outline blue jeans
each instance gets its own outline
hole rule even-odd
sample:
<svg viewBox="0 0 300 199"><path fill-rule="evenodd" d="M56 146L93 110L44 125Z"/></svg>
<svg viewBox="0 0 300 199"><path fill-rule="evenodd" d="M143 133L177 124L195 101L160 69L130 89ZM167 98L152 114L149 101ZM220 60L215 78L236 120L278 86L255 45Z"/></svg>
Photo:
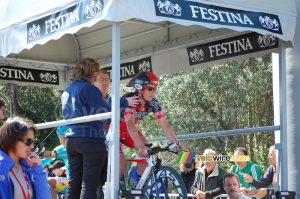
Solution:
<svg viewBox="0 0 300 199"><path fill-rule="evenodd" d="M97 198L96 194L97 188L100 182L101 174L106 164L107 158L107 153L106 146L103 140L99 138L89 137L75 137L77 138L68 137L66 141L66 146L68 157L70 174L69 179L69 184L66 196L66 199L95 199Z"/></svg>

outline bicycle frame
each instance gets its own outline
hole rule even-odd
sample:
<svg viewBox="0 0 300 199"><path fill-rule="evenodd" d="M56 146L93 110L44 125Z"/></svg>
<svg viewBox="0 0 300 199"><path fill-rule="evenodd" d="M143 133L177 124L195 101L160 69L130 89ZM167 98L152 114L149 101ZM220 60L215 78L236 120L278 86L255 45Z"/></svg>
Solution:
<svg viewBox="0 0 300 199"><path fill-rule="evenodd" d="M146 180L150 173L152 168L156 165L155 164L154 160L153 155L149 155L151 156L148 158L146 158L147 162L147 166L142 175L136 187L136 189L142 189L143 185L145 184Z"/></svg>
<svg viewBox="0 0 300 199"><path fill-rule="evenodd" d="M147 166L142 175L136 187L136 189L142 189L149 175L154 167L155 167L156 163L152 154L151 155L150 153L148 158L142 157L132 157L127 159L127 161L140 162L147 163ZM177 146L179 146L179 142L175 143L168 142L161 146L160 145L160 150L156 151L158 152L160 151L164 151L175 148Z"/></svg>
<svg viewBox="0 0 300 199"><path fill-rule="evenodd" d="M160 146L151 148L151 144L150 146L145 145L151 149L147 151L149 157L136 157L126 158L127 161L134 162L143 163L147 164L147 165L135 189L131 189L127 190L126 188L121 190L121 195L125 197L130 196L130 197L135 196L143 196L148 199L152 198L154 196L157 198L164 197L169 198L170 195L174 195L174 189L178 194L179 198L183 199L187 199L187 192L183 181L177 171L170 167L161 165L161 161L155 158L157 153L166 151L171 152L177 154L177 152L173 150L176 146L180 148L179 142L174 143L168 142ZM171 187L168 186L168 182L170 182ZM173 192L169 192L172 188ZM167 185L164 184L167 183Z"/></svg>

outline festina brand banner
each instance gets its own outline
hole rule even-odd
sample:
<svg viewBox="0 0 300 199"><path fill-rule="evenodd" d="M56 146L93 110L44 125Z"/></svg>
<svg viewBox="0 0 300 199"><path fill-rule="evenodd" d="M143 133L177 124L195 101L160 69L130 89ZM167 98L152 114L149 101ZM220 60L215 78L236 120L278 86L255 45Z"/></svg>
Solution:
<svg viewBox="0 0 300 199"><path fill-rule="evenodd" d="M282 34L282 30L279 18L277 15L267 13L246 11L233 9L222 7L206 4L191 1L177 0L154 0L156 12L156 15L164 17L181 19L185 20L201 22L213 24L220 24L228 26L248 27L253 28L266 30L273 33Z"/></svg>
<svg viewBox="0 0 300 199"><path fill-rule="evenodd" d="M0 65L0 79L7 80L11 80L23 82L27 82L38 83L55 85L59 85L59 78L58 71L52 71L40 70L24 68L8 66L4 66Z"/></svg>
<svg viewBox="0 0 300 199"><path fill-rule="evenodd" d="M152 72L152 70L151 57L147 57L133 62L129 62L121 64L120 69L120 80L128 79L133 77L134 76L138 73L143 72L148 72L148 71ZM102 69L111 73L112 67L107 67Z"/></svg>
<svg viewBox="0 0 300 199"><path fill-rule="evenodd" d="M190 65L194 65L198 64L231 57L270 49L278 47L278 40L275 36L271 35L262 35L255 33L251 33L242 35L213 42L195 46L189 47L187 48L187 52L189 57L189 61Z"/></svg>
<svg viewBox="0 0 300 199"><path fill-rule="evenodd" d="M56 13L47 16L31 22L27 24L27 44L43 38L70 28L87 22L93 19L102 15L103 7L104 7L103 0L86 0L84 1L80 1L80 3Z"/></svg>

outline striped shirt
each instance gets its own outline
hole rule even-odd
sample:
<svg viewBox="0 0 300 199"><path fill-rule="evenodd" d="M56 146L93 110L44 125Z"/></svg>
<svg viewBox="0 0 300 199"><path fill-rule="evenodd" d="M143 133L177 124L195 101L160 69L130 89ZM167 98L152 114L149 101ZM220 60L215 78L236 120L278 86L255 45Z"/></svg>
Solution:
<svg viewBox="0 0 300 199"><path fill-rule="evenodd" d="M256 164L250 161L248 161L246 166L242 169L240 169L237 165L233 165L230 170L231 173L235 173L238 176L241 186L248 189L255 189L252 185L244 181L243 175L240 173L245 173L251 175L253 179L260 180L262 176L260 167Z"/></svg>

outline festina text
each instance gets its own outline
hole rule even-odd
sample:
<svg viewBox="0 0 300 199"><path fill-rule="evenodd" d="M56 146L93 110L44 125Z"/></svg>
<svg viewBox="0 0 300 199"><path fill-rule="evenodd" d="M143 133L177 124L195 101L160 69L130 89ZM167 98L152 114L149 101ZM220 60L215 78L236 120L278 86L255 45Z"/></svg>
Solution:
<svg viewBox="0 0 300 199"><path fill-rule="evenodd" d="M201 7L195 6L190 5L190 6L192 13L192 17L194 18L198 18L200 17L205 20L212 21L217 21L227 23L234 23L254 25L250 19L244 14L235 13L223 11L213 9L209 9Z"/></svg>
<svg viewBox="0 0 300 199"><path fill-rule="evenodd" d="M34 80L33 76L30 71L23 70L11 69L5 68L1 68L0 71L0 77L8 78L19 79Z"/></svg>
<svg viewBox="0 0 300 199"><path fill-rule="evenodd" d="M47 21L45 21L45 34L51 33L63 28L80 20L79 19L78 9L77 9L72 12L67 13L63 15L61 15L53 19L51 19Z"/></svg>
<svg viewBox="0 0 300 199"><path fill-rule="evenodd" d="M253 48L249 39L250 38L244 38L240 40L236 40L219 44L213 45L212 45L208 47L210 52L210 58L214 57L215 56L220 56L228 54L236 53L241 51L245 51Z"/></svg>

